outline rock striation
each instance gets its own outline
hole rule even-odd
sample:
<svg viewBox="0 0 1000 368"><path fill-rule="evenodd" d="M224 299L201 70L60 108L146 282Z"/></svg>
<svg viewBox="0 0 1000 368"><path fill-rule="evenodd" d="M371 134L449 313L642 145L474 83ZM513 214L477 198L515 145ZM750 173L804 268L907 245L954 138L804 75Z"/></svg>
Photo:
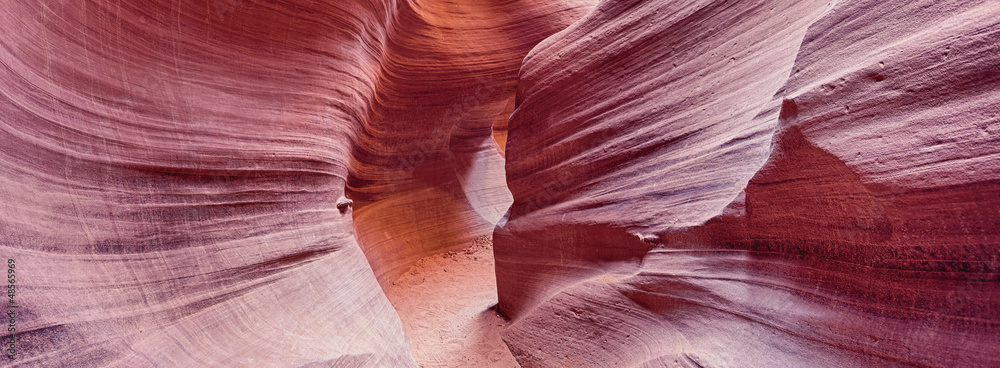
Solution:
<svg viewBox="0 0 1000 368"><path fill-rule="evenodd" d="M477 238L489 233L513 201L504 181L503 153L494 137L494 123L501 119L496 136L502 139L507 116L512 108L517 74L522 59L535 44L581 17L590 8L589 1L528 2L524 1L481 1L415 1L402 3L394 30L388 39L371 106L356 134L350 163L349 195L357 200L355 223L359 238L380 282L384 283L403 274L419 259L434 254L467 247Z"/></svg>
<svg viewBox="0 0 1000 368"><path fill-rule="evenodd" d="M0 333L0 342L16 337L16 367L163 366L416 367L404 325L385 293L424 282L413 278L392 287L419 259L459 249L493 232L498 308L510 322L471 309L434 315L478 316L473 346L494 353L495 329L523 367L709 367L1000 366L1000 9L993 0L805 0L607 0L160 0L139 2L6 0L0 8L0 257L16 265L16 334ZM438 290L395 295L400 313L422 303L409 297ZM478 291L463 297L491 301Z"/></svg>
<svg viewBox="0 0 1000 368"><path fill-rule="evenodd" d="M722 1L655 2L626 0L602 3L581 21L537 46L523 63L507 144L507 180L515 202L494 232L500 308L515 320L503 337L523 366L741 367L780 366L994 366L1000 363L1000 160L1000 16L1000 8L991 2L819 1L726 2Z"/></svg>
<svg viewBox="0 0 1000 368"><path fill-rule="evenodd" d="M490 127L509 106L520 61L533 45L583 15L590 5L579 1L234 1L56 1L5 1L0 14L0 256L17 262L17 366L415 366L403 326L378 284L399 275L423 255L455 248L491 230L511 200L503 181L503 158Z"/></svg>

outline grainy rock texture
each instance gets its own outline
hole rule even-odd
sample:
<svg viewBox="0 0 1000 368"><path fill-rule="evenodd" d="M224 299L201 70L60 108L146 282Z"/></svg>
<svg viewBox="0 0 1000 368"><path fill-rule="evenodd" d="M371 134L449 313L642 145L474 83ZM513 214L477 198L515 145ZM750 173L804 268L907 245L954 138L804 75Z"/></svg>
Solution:
<svg viewBox="0 0 1000 368"><path fill-rule="evenodd" d="M16 336L17 366L300 367L406 367L418 364L510 366L514 357L524 367L705 367L1000 366L1000 6L995 1L811 0L550 0L0 0L0 258L16 261ZM489 279L450 288L455 279L480 277L489 264L433 256L466 246L494 231L497 299L507 323L490 314ZM445 264L461 265L455 277L428 274ZM456 298L422 305L419 299L432 294ZM421 331L412 345L398 312L412 331ZM494 334L501 328L512 358ZM470 346L478 355L457 356Z"/></svg>
<svg viewBox="0 0 1000 368"><path fill-rule="evenodd" d="M17 264L17 360L12 363L27 366L399 366L415 366L401 322L377 283L401 274L425 254L457 248L490 231L512 200L504 185L502 153L493 139L492 124L512 106L513 86L521 59L534 44L579 18L590 8L582 1L232 1L12 1L0 5L0 256Z"/></svg>
<svg viewBox="0 0 1000 368"><path fill-rule="evenodd" d="M357 200L355 223L359 238L381 283L398 277L420 258L436 253L466 247L479 237L489 233L513 200L505 185L502 152L494 139L493 126L498 119L505 121L513 106L514 86L521 60L535 44L581 17L590 9L589 1L574 0L552 1L463 1L419 1L403 2L386 49L370 110L357 133L352 154L349 195ZM503 137L505 124L500 124L497 136Z"/></svg>
<svg viewBox="0 0 1000 368"><path fill-rule="evenodd" d="M418 366L428 368L453 368L482 367L515 368L519 366L517 362L501 339L500 332L508 323L496 310L497 299L492 248L488 237L477 239L475 246L459 251L451 251L421 259L405 274L391 283L385 293L400 315L409 337Z"/></svg>
<svg viewBox="0 0 1000 368"><path fill-rule="evenodd" d="M603 2L583 20L542 43L525 59L507 143L507 179L515 202L494 233L500 308L515 320L503 337L523 366L672 366L693 367L998 366L1000 358L1000 134L1000 7L990 1L700 1L666 2L625 0Z"/></svg>

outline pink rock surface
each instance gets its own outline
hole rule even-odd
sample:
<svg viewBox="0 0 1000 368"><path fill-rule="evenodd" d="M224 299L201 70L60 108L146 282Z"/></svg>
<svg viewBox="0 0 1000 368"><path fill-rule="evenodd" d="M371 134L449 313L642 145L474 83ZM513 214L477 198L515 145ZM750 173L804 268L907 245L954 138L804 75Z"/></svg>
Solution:
<svg viewBox="0 0 1000 368"><path fill-rule="evenodd" d="M828 2L606 1L580 22L539 45L524 62L507 144L507 178L515 203L494 234L500 309L515 319L504 338L523 366L747 366L995 366L1000 364L1000 168L998 164L1000 113L1000 8L989 2Z"/></svg>
<svg viewBox="0 0 1000 368"><path fill-rule="evenodd" d="M16 261L17 355L14 366L302 366L407 367L425 361L447 365L512 363L495 335L499 328L510 351L522 367L699 367L1000 366L1000 11L991 1L792 1L390 0L6 1L0 7L0 258ZM433 256L466 246L494 230L498 309L512 319L502 324L489 312L491 279L449 288L460 277L480 277L489 264ZM430 274L448 263L460 276ZM480 355L458 356L471 345ZM412 345L406 329L421 333Z"/></svg>
<svg viewBox="0 0 1000 368"><path fill-rule="evenodd" d="M520 60L535 43L569 24L588 10L586 2L394 1L187 1L121 2L119 1L4 1L0 18L0 256L17 261L17 364L28 366L415 366L402 323L377 283L400 275L424 255L458 247L490 231L512 200L504 185L502 153L492 137L492 125L509 105Z"/></svg>
<svg viewBox="0 0 1000 368"><path fill-rule="evenodd" d="M376 46L385 42L394 11L391 6L361 1L295 4L275 2L5 2L1 10L0 99L0 229L3 257L17 260L17 364L25 366L186 366L414 365L402 325L382 292L353 235L350 208L342 213L335 204L344 193L353 134L372 97L380 55Z"/></svg>
<svg viewBox="0 0 1000 368"><path fill-rule="evenodd" d="M374 99L354 144L348 195L356 200L355 226L360 240L381 284L402 275L415 261L432 254L467 247L476 238L488 234L513 201L505 184L502 152L493 136L494 121L503 121L498 134L502 134L514 97L514 86L521 60L535 44L581 17L589 8L589 1L571 0L549 2L501 1L457 1L406 2L401 5L398 31L389 37Z"/></svg>

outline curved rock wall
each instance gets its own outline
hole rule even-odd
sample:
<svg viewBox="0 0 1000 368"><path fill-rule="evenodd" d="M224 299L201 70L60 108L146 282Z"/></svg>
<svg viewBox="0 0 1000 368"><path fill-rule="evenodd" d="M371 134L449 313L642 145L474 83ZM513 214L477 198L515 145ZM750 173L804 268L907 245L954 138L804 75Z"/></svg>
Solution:
<svg viewBox="0 0 1000 368"><path fill-rule="evenodd" d="M507 144L507 179L515 202L494 233L500 308L515 320L504 338L523 366L540 366L995 366L1000 352L1000 211L997 161L1000 119L1000 8L989 2L840 2L605 1L582 21L539 45L524 62Z"/></svg>
<svg viewBox="0 0 1000 368"><path fill-rule="evenodd" d="M6 1L1 12L0 124L0 223L3 255L17 263L17 363L27 366L208 366L299 365L316 362L401 366L413 365L401 322L382 293L353 235L351 213L336 209L347 179L353 131L362 122L374 93L381 53L396 12L394 3L227 1L208 2Z"/></svg>
<svg viewBox="0 0 1000 368"><path fill-rule="evenodd" d="M380 281L384 283L401 275L417 260L428 255L469 246L475 238L488 234L512 202L504 180L503 156L493 133L493 123L499 119L506 120L504 113L514 98L515 82L521 61L531 48L544 38L567 26L590 9L589 1L573 0L551 2L499 1L413 1L401 5L396 28L388 39L384 60L379 73L376 95L354 147L348 193L356 202L355 225L364 248ZM497 135L502 138L502 124Z"/></svg>
<svg viewBox="0 0 1000 368"><path fill-rule="evenodd" d="M0 18L0 256L16 262L17 350L20 366L415 366L404 329L380 287L393 280L423 256L461 247L494 228L500 309L513 319L503 338L523 366L713 366L997 366L1000 353L1000 137L1000 9L992 1L808 1L484 0L239 0L126 2L122 1L3 1Z"/></svg>
<svg viewBox="0 0 1000 368"><path fill-rule="evenodd" d="M588 2L310 1L195 1L121 2L118 1L5 1L0 19L0 254L17 262L17 363L27 366L297 366L301 365L414 366L402 325L375 280L388 281L424 254L456 247L490 230L511 201L502 177L502 154L492 137L491 126L512 99L514 81L521 58L536 43L588 11Z"/></svg>

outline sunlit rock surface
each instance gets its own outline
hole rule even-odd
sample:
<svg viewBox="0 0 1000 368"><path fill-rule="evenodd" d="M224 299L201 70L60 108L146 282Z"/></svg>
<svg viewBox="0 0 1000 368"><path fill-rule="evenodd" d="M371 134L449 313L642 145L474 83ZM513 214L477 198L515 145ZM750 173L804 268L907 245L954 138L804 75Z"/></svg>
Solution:
<svg viewBox="0 0 1000 368"><path fill-rule="evenodd" d="M468 245L493 231L499 310L511 318L502 338L524 367L701 367L1000 366L1000 6L990 1L901 1L377 0L172 0L135 2L4 0L0 9L0 258L16 260L17 348L17 366L209 366L404 367L417 365L403 326L383 290L420 259Z"/></svg>
<svg viewBox="0 0 1000 368"><path fill-rule="evenodd" d="M402 273L422 255L454 248L491 230L512 200L504 185L502 152L493 138L492 125L512 103L514 82L522 58L534 44L576 20L589 9L586 2L562 1L214 1L128 2L98 1L3 1L0 16L0 256L17 261L17 364L28 366L387 366L415 366L401 322L376 282Z"/></svg>
<svg viewBox="0 0 1000 368"><path fill-rule="evenodd" d="M503 337L523 366L841 367L848 366L997 366L1000 360L1000 113L1000 8L993 2L822 1L721 2L604 1L583 20L539 45L524 62L507 144L507 178L515 203L495 233L500 308L515 320Z"/></svg>
<svg viewBox="0 0 1000 368"><path fill-rule="evenodd" d="M503 152L494 138L494 123L501 119L496 136L502 137L513 102L517 75L522 59L535 44L583 16L590 8L589 1L416 1L403 4L393 35L389 38L371 109L357 133L352 155L349 195L356 200L355 225L362 244L381 283L403 274L417 260L428 255L469 246L475 238L488 234L510 205L512 198L505 185Z"/></svg>

